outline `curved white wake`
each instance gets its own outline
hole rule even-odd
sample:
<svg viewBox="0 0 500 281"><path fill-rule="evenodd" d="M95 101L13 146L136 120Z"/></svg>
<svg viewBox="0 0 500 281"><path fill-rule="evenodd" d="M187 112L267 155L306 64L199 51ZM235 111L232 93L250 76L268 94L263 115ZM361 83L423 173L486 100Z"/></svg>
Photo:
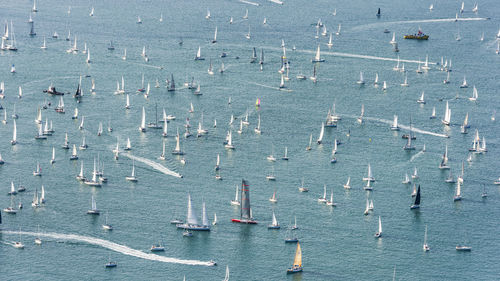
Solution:
<svg viewBox="0 0 500 281"><path fill-rule="evenodd" d="M476 21L489 20L489 18L457 18L459 19L453 18L446 18L444 19L437 19L415 20L401 21L387 22L383 22L367 24L354 27L351 30L355 31L360 30L372 28L374 28L378 26L384 26L398 24L404 24L409 23L407 24L418 23L434 23L445 22L466 21Z"/></svg>
<svg viewBox="0 0 500 281"><path fill-rule="evenodd" d="M416 128L412 126L411 131L422 134L430 135L438 137L448 138L450 137L444 134L441 134ZM385 119L380 118L370 117L364 116L363 119L372 121L376 121L390 125L392 125L394 121ZM402 129L410 131L410 127L405 125L398 124L398 126ZM359 116L347 115L341 115L350 118L356 118Z"/></svg>
<svg viewBox="0 0 500 281"><path fill-rule="evenodd" d="M141 157L132 155L128 153L121 153L119 154L127 157L131 159L145 164L153 168L154 169L159 171L167 175L169 175L180 178L184 177L180 174L171 170L160 164L146 158Z"/></svg>
<svg viewBox="0 0 500 281"><path fill-rule="evenodd" d="M49 233L40 233L20 231L1 231L2 233L9 234L17 234L33 236L46 237L55 239L66 240L78 241L86 243L103 247L123 254L140 258L148 260L158 261L168 263L175 263L179 264L192 265L210 266L214 265L210 262L206 262L195 260L186 260L173 258L151 254L145 253L141 251L103 239L92 237L73 234Z"/></svg>

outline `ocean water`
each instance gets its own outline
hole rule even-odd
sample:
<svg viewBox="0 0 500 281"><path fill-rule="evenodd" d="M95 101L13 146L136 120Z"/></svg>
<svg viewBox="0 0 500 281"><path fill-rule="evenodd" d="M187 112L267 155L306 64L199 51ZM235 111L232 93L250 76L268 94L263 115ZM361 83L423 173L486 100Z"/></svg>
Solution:
<svg viewBox="0 0 500 281"><path fill-rule="evenodd" d="M12 198L6 195L12 182L25 185L28 190L13 197L13 203L23 202L24 208L15 215L2 214L0 241L0 275L2 280L120 279L126 280L222 280L228 264L233 280L388 280L396 266L396 280L417 280L497 279L500 273L496 262L500 227L494 222L500 211L500 190L492 183L498 176L498 124L489 119L496 110L497 72L500 57L496 55L499 2L480 0L478 15L471 12L473 2L466 2L462 18L476 18L480 20L437 20L454 19L461 1L439 1L432 12L427 9L432 2L384 1L377 2L286 1L284 6L261 0L258 7L236 1L44 1L37 1L39 12L33 14L37 36L29 37L28 19L32 1L0 1L0 22L13 20L18 52L0 51L0 81L5 81L6 97L0 101L7 113L8 124L0 124L0 152L6 163L0 167L0 208L9 206ZM462 202L453 202L455 185L443 182L449 172L437 169L447 144L453 175L458 176L476 128L486 139L489 151L466 162ZM210 221L217 212L218 224L209 232L187 238L169 222L174 218L185 218L188 192L192 195L196 215L201 218L201 204L205 200ZM239 209L229 205L242 178L248 180L253 214L259 225L240 225L229 220L239 216ZM133 144L131 155L156 162L184 176L179 179L136 160L137 184L125 181L132 168L132 160L124 155L114 161L112 150L118 139L123 150L128 136ZM451 84L442 84L447 75L432 64L429 72L416 74L417 63L405 62L410 87L400 87L405 74L393 70L398 54L402 60L439 62L442 56L452 60ZM287 276L286 269L292 264L296 245L284 243L286 230L296 216L305 272ZM147 113L147 122L154 121L155 108L178 117L168 125L169 137L164 139L160 130L138 131L143 105ZM109 181L100 188L91 188L74 180L83 160L87 178L91 175L93 159L98 157L104 164L104 172ZM185 119L190 118L193 135L202 114L207 136L181 139L186 165L169 152L174 148L176 128L183 134ZM83 100L77 104L70 94L65 96L66 115L53 110L59 99L42 93L52 82L58 90L73 93L82 74ZM336 128L326 128L323 143L306 152L310 133L316 141L327 112L334 102L342 119ZM411 174L417 166L423 195L420 211L410 211L412 186L400 184L405 173ZM54 124L55 133L46 140L35 140L37 107L47 101L53 104L41 114ZM402 134L409 131L392 132L388 127L395 114L407 129L411 121L416 133L415 151L404 152ZM279 91L281 39L285 41L290 67L287 91ZM296 74L312 75L311 59L319 43L325 62L318 64L318 82L296 80ZM69 30L77 36L80 52L85 41L91 53L92 64L85 64L86 54L67 54L70 43L64 40ZM70 143L79 146L84 135L90 148L78 151L79 161L69 161L70 151L60 149L67 131ZM342 23L341 36L334 36L332 49L326 46L329 37L314 38L319 17L332 33ZM30 205L35 188L45 187L47 204L35 210ZM338 205L334 208L317 203L325 183ZM249 62L253 47L266 53L263 71ZM112 94L123 75L132 108L125 111L125 96ZM362 190L368 163L376 180L373 193ZM420 28L431 37L428 41L403 40L402 36ZM192 77L201 84L202 96L196 96L181 84ZM445 127L440 123L447 100L452 111L452 127ZM135 91L141 87L141 74L152 87L148 100ZM18 145L11 146L14 104L17 115ZM235 151L227 151L222 143L231 126ZM85 118L84 130L77 129L81 121L70 119L75 106ZM329 162L334 139L341 139L335 165ZM88 216L91 196L95 197L101 216ZM250 123L239 136L235 130L248 110ZM173 73L178 90L168 93L164 81ZM160 240L166 252L151 256L148 249ZM267 230L273 210L283 229ZM470 123L469 135L460 134L460 125L468 112ZM214 169L217 153L221 154L221 181L216 180ZM372 85L375 74L389 85L386 92ZM365 217L363 213L367 196L374 201L374 211ZM384 238L374 239L379 215L382 219ZM431 252L423 253L422 246L426 224ZM454 246L465 243L473 248L471 253L457 252ZM394 31L401 51L396 54L389 42ZM17 250L10 243L19 239L20 228L25 249ZM364 104L366 121L360 126L355 120ZM42 233L42 246L33 244L38 224ZM474 84L480 94L477 102L468 101ZM37 160L41 164L43 177L32 176ZM260 113L262 134L257 136L253 131ZM111 258L119 267L107 271L103 266ZM199 45L206 60L193 61ZM264 178L273 168L277 181L271 183ZM104 232L105 212L114 231ZM165 139L167 160L158 160ZM146 64L140 55L144 45L150 59ZM427 105L415 103L424 90ZM362 70L367 84L355 84ZM458 88L465 74L470 88ZM91 78L96 82L96 94L89 93ZM288 146L289 161L278 160ZM52 147L56 147L56 162L50 165ZM352 189L346 191L342 186L350 176ZM208 43L218 27L218 43ZM278 204L267 201L276 189ZM265 159L272 152L278 159L274 164ZM298 192L302 179L310 192ZM211 59L216 74L206 74ZM103 123L105 133L97 137L99 122ZM16 98L19 85L23 90L23 99ZM45 35L48 49L39 49ZM106 50L111 39L117 50ZM436 106L437 119L428 119ZM489 194L486 199L480 198L484 187ZM217 73L222 61L227 72ZM374 16L378 7L383 11L380 18ZM16 74L9 73L12 63L16 65ZM232 126L228 125L232 114L237 118ZM261 100L261 108L255 109L256 98ZM114 130L110 133L105 130L109 122ZM127 61L120 59L127 48ZM205 266L212 259L218 266ZM192 102L196 112L187 112ZM61 38L50 38L55 30ZM94 17L89 16L92 5L95 9ZM241 19L248 8L248 20ZM209 8L212 18L204 19ZM244 38L250 27L251 39ZM162 87L153 87L158 78ZM138 15L144 23L135 24ZM215 118L218 128L211 128ZM220 59L223 50L229 55Z"/></svg>

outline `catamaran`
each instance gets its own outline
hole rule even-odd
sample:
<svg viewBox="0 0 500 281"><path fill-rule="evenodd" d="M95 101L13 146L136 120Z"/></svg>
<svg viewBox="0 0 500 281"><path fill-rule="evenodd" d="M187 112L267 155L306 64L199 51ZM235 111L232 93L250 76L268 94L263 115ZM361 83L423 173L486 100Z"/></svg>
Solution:
<svg viewBox="0 0 500 281"><path fill-rule="evenodd" d="M250 203L249 190L249 185L247 181L243 179L242 182L241 187L241 191L240 218L232 219L232 222L242 223L249 224L257 224L257 221L255 221L252 215Z"/></svg>

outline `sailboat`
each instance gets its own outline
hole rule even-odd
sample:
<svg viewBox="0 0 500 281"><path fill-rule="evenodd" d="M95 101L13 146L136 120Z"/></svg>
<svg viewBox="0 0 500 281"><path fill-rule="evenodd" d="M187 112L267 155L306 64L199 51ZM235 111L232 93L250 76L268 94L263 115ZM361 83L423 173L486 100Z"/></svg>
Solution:
<svg viewBox="0 0 500 281"><path fill-rule="evenodd" d="M426 104L426 102L424 98L424 91L422 91L422 93L420 97L417 101L417 103L422 104Z"/></svg>
<svg viewBox="0 0 500 281"><path fill-rule="evenodd" d="M85 184L91 186L97 187L101 187L101 183L99 182L97 176L98 178L98 173L96 165L96 161L94 157L94 164L93 168L92 179L88 180L88 179L84 181Z"/></svg>
<svg viewBox="0 0 500 281"><path fill-rule="evenodd" d="M82 181L82 182L86 180L86 179L84 175L84 165L82 160L81 162L80 172L76 177L76 178L78 181Z"/></svg>
<svg viewBox="0 0 500 281"><path fill-rule="evenodd" d="M379 215L378 226L378 232L375 233L375 237L378 238L382 237L382 227L381 218Z"/></svg>
<svg viewBox="0 0 500 281"><path fill-rule="evenodd" d="M328 48L332 48L333 45L332 40L332 36L333 36L331 32L330 33L329 40L327 44Z"/></svg>
<svg viewBox="0 0 500 281"><path fill-rule="evenodd" d="M55 163L55 149L53 146L52 153L52 159L51 157L50 163L53 164Z"/></svg>
<svg viewBox="0 0 500 281"><path fill-rule="evenodd" d="M201 55L201 46L199 46L197 53L194 59L195 60L204 60L203 56L202 58Z"/></svg>
<svg viewBox="0 0 500 281"><path fill-rule="evenodd" d="M213 39L212 38L211 43L216 43L217 41L217 26L216 26Z"/></svg>
<svg viewBox="0 0 500 281"><path fill-rule="evenodd" d="M242 18L244 19L248 19L248 10L247 8L245 14Z"/></svg>
<svg viewBox="0 0 500 281"><path fill-rule="evenodd" d="M396 39L395 32L393 32L393 35L391 41L388 42L391 44L396 44L397 43L395 37Z"/></svg>
<svg viewBox="0 0 500 281"><path fill-rule="evenodd" d="M478 94L477 90L475 86L473 86L473 92L471 97L469 97L469 100L472 101L477 101L478 95Z"/></svg>
<svg viewBox="0 0 500 281"><path fill-rule="evenodd" d="M342 186L346 189L350 189L351 188L350 183L350 177L348 177L346 184L345 184Z"/></svg>
<svg viewBox="0 0 500 281"><path fill-rule="evenodd" d="M35 208L40 207L39 197L38 196L38 192L36 188L35 189L34 195L31 206Z"/></svg>
<svg viewBox="0 0 500 281"><path fill-rule="evenodd" d="M365 177L363 177L363 181L374 182L375 180L375 179L372 174L371 167L371 166L372 165L368 164L367 172L367 176Z"/></svg>
<svg viewBox="0 0 500 281"><path fill-rule="evenodd" d="M207 71L209 75L213 75L214 74L213 69L212 63L210 59L209 67Z"/></svg>
<svg viewBox="0 0 500 281"><path fill-rule="evenodd" d="M450 169L450 167L448 165L448 149L446 144L445 149L445 151L442 157L442 160L439 166L440 169Z"/></svg>
<svg viewBox="0 0 500 281"><path fill-rule="evenodd" d="M308 188L304 187L304 178L302 178L301 182L301 186L298 188L300 192L308 192L309 190Z"/></svg>
<svg viewBox="0 0 500 281"><path fill-rule="evenodd" d="M91 200L91 209L87 211L87 214L94 215L100 215L100 210L97 209L96 204L95 198L92 195Z"/></svg>
<svg viewBox="0 0 500 281"><path fill-rule="evenodd" d="M205 202L202 203L202 224L200 225L192 207L191 197L189 193L188 194L188 207L186 223L181 224L177 224L176 227L179 228L187 230L204 231L210 231L210 225L208 221L208 217L206 211Z"/></svg>
<svg viewBox="0 0 500 281"><path fill-rule="evenodd" d="M363 103L361 108L361 112L360 116L357 118L357 122L360 124L364 123L363 122L364 110L364 105Z"/></svg>
<svg viewBox="0 0 500 281"><path fill-rule="evenodd" d="M105 218L105 222L102 226L103 229L109 231L113 230L113 226L112 225L108 223L108 213L106 212Z"/></svg>
<svg viewBox="0 0 500 281"><path fill-rule="evenodd" d="M245 34L245 38L249 40L251 38L250 31L250 24L248 27L248 32L249 33Z"/></svg>
<svg viewBox="0 0 500 281"><path fill-rule="evenodd" d="M455 191L455 196L453 198L454 201L458 201L462 200L461 193L461 185L460 181L457 181L457 183Z"/></svg>
<svg viewBox="0 0 500 281"><path fill-rule="evenodd" d="M464 78L462 84L461 83L460 88L468 88L468 85L466 80L466 76L464 74Z"/></svg>
<svg viewBox="0 0 500 281"><path fill-rule="evenodd" d="M261 134L261 120L260 115L259 113L258 118L257 126L254 130L255 133L257 134Z"/></svg>
<svg viewBox="0 0 500 281"><path fill-rule="evenodd" d="M232 222L242 223L249 224L257 224L257 223L252 216L251 211L249 192L250 192L249 185L247 181L243 179L242 182L241 187L240 214L240 218L232 219Z"/></svg>
<svg viewBox="0 0 500 281"><path fill-rule="evenodd" d="M399 129L398 122L398 116L396 115L394 115L394 118L393 123L390 128L391 130L395 131L399 131L400 127Z"/></svg>
<svg viewBox="0 0 500 281"><path fill-rule="evenodd" d="M363 76L363 72L360 71L360 77L358 81L355 83L362 85L366 84L365 83Z"/></svg>
<svg viewBox="0 0 500 281"><path fill-rule="evenodd" d="M324 129L325 127L323 121L322 124L320 134L317 140L317 143L318 145L322 143L323 136L324 134Z"/></svg>
<svg viewBox="0 0 500 281"><path fill-rule="evenodd" d="M133 161L132 170L131 175L130 176L126 176L126 179L127 181L136 182L138 181L136 176L135 169L135 161Z"/></svg>
<svg viewBox="0 0 500 281"><path fill-rule="evenodd" d="M225 148L230 150L234 150L235 148L232 142L232 132L233 131L229 130L227 136L227 143L225 144Z"/></svg>
<svg viewBox="0 0 500 281"><path fill-rule="evenodd" d="M414 204L410 206L410 209L419 209L420 207L421 196L420 193L420 186L419 184L415 198Z"/></svg>
<svg viewBox="0 0 500 281"><path fill-rule="evenodd" d="M275 190L273 193L273 194L269 200L271 203L277 203L277 199L276 195L277 191Z"/></svg>
<svg viewBox="0 0 500 281"><path fill-rule="evenodd" d="M425 227L424 241L423 246L423 251L425 252L430 251L430 248L428 244L427 243L427 224Z"/></svg>
<svg viewBox="0 0 500 281"><path fill-rule="evenodd" d="M233 205L240 206L239 195L239 188L236 184L236 192L234 200L230 200L232 201L230 202L232 206Z"/></svg>
<svg viewBox="0 0 500 281"><path fill-rule="evenodd" d="M144 106L143 105L142 110L141 125L139 127L139 131L141 132L145 132L146 130L146 115Z"/></svg>
<svg viewBox="0 0 500 281"><path fill-rule="evenodd" d="M325 62L325 60L321 58L320 53L320 45L318 45L315 56L312 60L313 63L320 62Z"/></svg>
<svg viewBox="0 0 500 281"><path fill-rule="evenodd" d="M11 145L16 145L17 143L17 131L16 120L13 120L13 136L11 141Z"/></svg>
<svg viewBox="0 0 500 281"><path fill-rule="evenodd" d="M297 246L294 260L293 265L289 268L287 270L287 274L291 274L304 271L303 270L302 265L302 254L300 244L301 243L297 242Z"/></svg>
<svg viewBox="0 0 500 281"><path fill-rule="evenodd" d="M276 218L274 211L273 210L272 218L272 222L269 226L268 224L268 229L280 229L280 226Z"/></svg>
<svg viewBox="0 0 500 281"><path fill-rule="evenodd" d="M39 162L37 162L36 168L34 172L33 170L33 175L36 176L42 176L42 172Z"/></svg>
<svg viewBox="0 0 500 281"><path fill-rule="evenodd" d="M176 146L172 152L173 155L182 155L185 153L181 150L180 145L180 137L178 129L177 128L176 141Z"/></svg>
<svg viewBox="0 0 500 281"><path fill-rule="evenodd" d="M338 31L337 29L336 35L339 36L341 32L341 24L338 25Z"/></svg>
<svg viewBox="0 0 500 281"><path fill-rule="evenodd" d="M333 200L333 189L331 190L330 201L329 199L326 203L327 206L331 206L335 207L336 205L336 204Z"/></svg>
<svg viewBox="0 0 500 281"><path fill-rule="evenodd" d="M322 197L318 198L318 203L325 203L327 202L326 193L326 184L324 184L324 192Z"/></svg>
<svg viewBox="0 0 500 281"><path fill-rule="evenodd" d="M450 126L451 118L451 109L449 107L448 101L446 101L446 104L444 118L441 120L444 125Z"/></svg>

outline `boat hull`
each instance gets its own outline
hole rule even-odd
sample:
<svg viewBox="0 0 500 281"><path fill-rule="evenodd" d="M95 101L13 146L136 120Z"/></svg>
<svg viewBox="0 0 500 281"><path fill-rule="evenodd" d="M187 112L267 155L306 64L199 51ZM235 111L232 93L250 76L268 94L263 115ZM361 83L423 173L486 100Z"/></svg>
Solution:
<svg viewBox="0 0 500 281"><path fill-rule="evenodd" d="M257 221L252 220L240 219L231 219L231 221L235 223L250 224L257 224Z"/></svg>

